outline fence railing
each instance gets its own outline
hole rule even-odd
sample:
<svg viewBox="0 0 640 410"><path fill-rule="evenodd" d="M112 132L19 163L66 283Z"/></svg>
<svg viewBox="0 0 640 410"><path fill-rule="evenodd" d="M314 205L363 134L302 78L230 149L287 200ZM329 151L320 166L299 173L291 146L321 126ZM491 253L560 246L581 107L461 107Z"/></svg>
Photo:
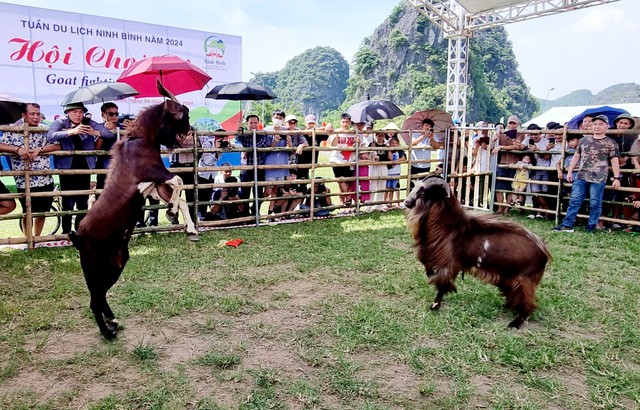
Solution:
<svg viewBox="0 0 640 410"><path fill-rule="evenodd" d="M403 145L396 147L334 147L317 143L327 136L314 130L278 131L277 135L304 134L310 138L309 145L303 151L311 152L311 162L275 165L265 165L199 166L197 159L189 166L169 167L171 171L180 175L190 174L192 182L184 185L194 216L198 207L215 205L232 206L242 205L260 210L231 219L194 221L200 229L240 225L257 226L267 223L278 223L290 218L314 219L334 211L359 213L386 206L400 205L411 186L410 180L426 176L429 172L412 173L412 165L429 164L432 171L446 174L455 195L465 207L481 211L493 212L496 192L513 195L516 191L495 189L496 180L514 181L513 178L494 177L498 167L506 167L497 163L497 156L491 152L495 145L494 129L473 127L469 128L453 128L447 131L444 150L436 150L430 159L416 160L412 154L413 150L426 148ZM32 219L35 215L59 219L63 216L82 215L86 210L61 210L60 198L70 195L85 195L94 197L102 192L94 187L84 190L71 191L31 192L29 181L32 175L95 175L108 173L107 169L54 169L38 171L27 169L23 171L0 171L0 176L24 176L26 180L25 193L0 194L0 200L25 198L25 209L0 216L0 224L25 220L25 235L21 236L0 237L0 245L26 243L30 250L38 242L67 239L68 235L57 232L44 232L39 236L32 235ZM308 170L309 178L280 181L240 181L236 183L200 183L198 177L199 172L250 171L255 175L261 170L284 168L295 171ZM554 207L545 209L505 203L500 206L547 214L557 219L565 214L561 205L566 196L562 191L571 185L564 180L548 181L531 180L523 181L530 184L546 185L548 192L526 193L527 196L549 198ZM257 192L266 187L281 187L291 185L304 185L305 189L292 195L275 195L267 198L249 197L233 200L201 198L199 194L208 189L239 188ZM273 152L293 153L297 147L254 148L250 147L203 148L194 143L193 147L174 149L171 154L190 154L196 159L206 154L237 153L241 156L252 155L255 165L258 154ZM357 171L360 167L402 165L402 174L389 176L371 176ZM406 152L406 161L373 161L367 158L368 153L399 150ZM306 205L275 213L267 213L263 204L283 200L297 200ZM31 211L31 197L54 197L57 201L51 211L37 213ZM371 189L371 181L385 182L389 180L400 180L399 194L390 199L380 199L380 195L390 191L387 187ZM30 133L47 131L43 128L11 127L0 126L1 132L21 132L27 148ZM330 163L327 155L334 151L352 152L353 161L345 164ZM137 228L138 233L184 230L183 224L165 225ZM108 151L54 151L47 154L52 156L67 155L109 155ZM348 167L354 170L353 177L336 177L329 173L336 167ZM229 138L237 133L198 131L197 137ZM568 132L564 130L527 131L528 134L554 134L565 141ZM490 143L480 148L474 142L474 136L487 134ZM602 220L638 226L636 220L603 217ZM536 153L560 155L559 161L565 161L564 142L560 151L540 151ZM248 131L254 140L263 134L277 134L272 131ZM617 191L632 194L640 192L640 188L622 187ZM545 170L553 174L557 168L530 166L530 170ZM147 205L145 211L166 209L166 205ZM629 207L630 203L622 201L604 201L608 204ZM350 189L341 191L338 187L340 183L350 183ZM624 169L623 173L638 176L638 170ZM622 156L639 156L625 151ZM521 155L531 151L510 151ZM350 203L339 199L351 197ZM10 153L0 153L5 156L15 155ZM410 134L418 131L404 131Z"/></svg>

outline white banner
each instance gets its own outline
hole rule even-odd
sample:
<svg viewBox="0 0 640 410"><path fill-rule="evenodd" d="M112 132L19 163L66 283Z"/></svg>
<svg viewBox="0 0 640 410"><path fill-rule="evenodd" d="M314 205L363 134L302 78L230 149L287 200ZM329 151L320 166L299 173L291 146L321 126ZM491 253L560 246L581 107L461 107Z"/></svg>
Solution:
<svg viewBox="0 0 640 410"><path fill-rule="evenodd" d="M115 81L124 69L136 61L152 56L175 55L191 62L209 74L213 78L203 90L179 95L179 100L189 107L200 118L209 117L219 124L226 123L234 127L239 116L240 103L204 99L205 94L217 84L241 80L241 38L236 36L170 27L102 17L0 3L0 74L0 93L7 93L26 102L38 102L48 121L56 114L62 114L60 103L66 94L78 88L98 81ZM135 114L143 107L162 101L158 98L127 99L116 101L121 113ZM97 120L100 116L100 104L86 105Z"/></svg>

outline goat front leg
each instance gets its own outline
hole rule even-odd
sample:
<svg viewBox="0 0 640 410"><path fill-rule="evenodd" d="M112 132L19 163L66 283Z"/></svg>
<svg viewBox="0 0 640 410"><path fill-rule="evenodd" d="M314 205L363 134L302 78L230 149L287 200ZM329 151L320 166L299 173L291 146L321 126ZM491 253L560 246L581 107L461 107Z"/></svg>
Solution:
<svg viewBox="0 0 640 410"><path fill-rule="evenodd" d="M181 213L183 217L185 222L185 226L187 234L189 240L194 241L199 241L198 232L191 218L189 211L188 204L183 199L179 198L178 201L178 206Z"/></svg>
<svg viewBox="0 0 640 410"><path fill-rule="evenodd" d="M430 309L433 310L438 310L441 306L444 295L451 292L456 292L457 289L453 280L448 274L448 269L441 269L435 270L431 269L427 269L427 275L429 278L430 283L434 284L437 290L437 293L435 298Z"/></svg>
<svg viewBox="0 0 640 410"><path fill-rule="evenodd" d="M192 241L199 241L198 232L190 215L188 205L183 199L177 197L175 201L177 204L177 208L180 212L184 218L186 231L188 235L188 239ZM155 199L162 200L168 203L174 199L175 192L170 185L163 184L158 186L156 190L152 191L151 194ZM177 220L177 214L174 213L173 215ZM171 210L167 210L168 217ZM171 194L169 194L168 190L171 190Z"/></svg>
<svg viewBox="0 0 640 410"><path fill-rule="evenodd" d="M170 198L169 203L171 207L170 209L173 214L177 214L179 207L179 202L181 191L184 185L182 179L177 175L164 183L172 187L172 193Z"/></svg>

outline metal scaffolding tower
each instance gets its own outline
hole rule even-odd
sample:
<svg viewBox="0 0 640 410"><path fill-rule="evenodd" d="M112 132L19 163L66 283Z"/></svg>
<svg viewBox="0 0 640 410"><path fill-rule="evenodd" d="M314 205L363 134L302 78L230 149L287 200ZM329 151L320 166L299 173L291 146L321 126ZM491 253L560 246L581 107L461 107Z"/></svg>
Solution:
<svg viewBox="0 0 640 410"><path fill-rule="evenodd" d="M465 124L466 118L468 75L468 60L469 42L473 32L486 28L567 12L614 2L620 0L533 0L529 1L489 0L405 0L442 30L448 40L448 63L446 105L446 111L452 114L453 119Z"/></svg>

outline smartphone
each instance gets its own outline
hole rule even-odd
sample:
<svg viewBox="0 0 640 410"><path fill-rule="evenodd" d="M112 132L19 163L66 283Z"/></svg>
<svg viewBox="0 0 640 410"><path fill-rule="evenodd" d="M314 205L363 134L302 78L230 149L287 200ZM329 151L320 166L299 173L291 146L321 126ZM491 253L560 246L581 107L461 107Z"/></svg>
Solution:
<svg viewBox="0 0 640 410"><path fill-rule="evenodd" d="M91 119L87 117L83 117L81 121L81 124L84 125L90 125L91 121Z"/></svg>
<svg viewBox="0 0 640 410"><path fill-rule="evenodd" d="M556 140L556 138L554 137L549 137L548 140L550 144L555 144Z"/></svg>
<svg viewBox="0 0 640 410"><path fill-rule="evenodd" d="M504 133L510 138L516 138L517 134L517 130L508 130Z"/></svg>
<svg viewBox="0 0 640 410"><path fill-rule="evenodd" d="M490 141L489 137L480 137L478 140L478 141L480 144L485 143L483 144L489 145Z"/></svg>

